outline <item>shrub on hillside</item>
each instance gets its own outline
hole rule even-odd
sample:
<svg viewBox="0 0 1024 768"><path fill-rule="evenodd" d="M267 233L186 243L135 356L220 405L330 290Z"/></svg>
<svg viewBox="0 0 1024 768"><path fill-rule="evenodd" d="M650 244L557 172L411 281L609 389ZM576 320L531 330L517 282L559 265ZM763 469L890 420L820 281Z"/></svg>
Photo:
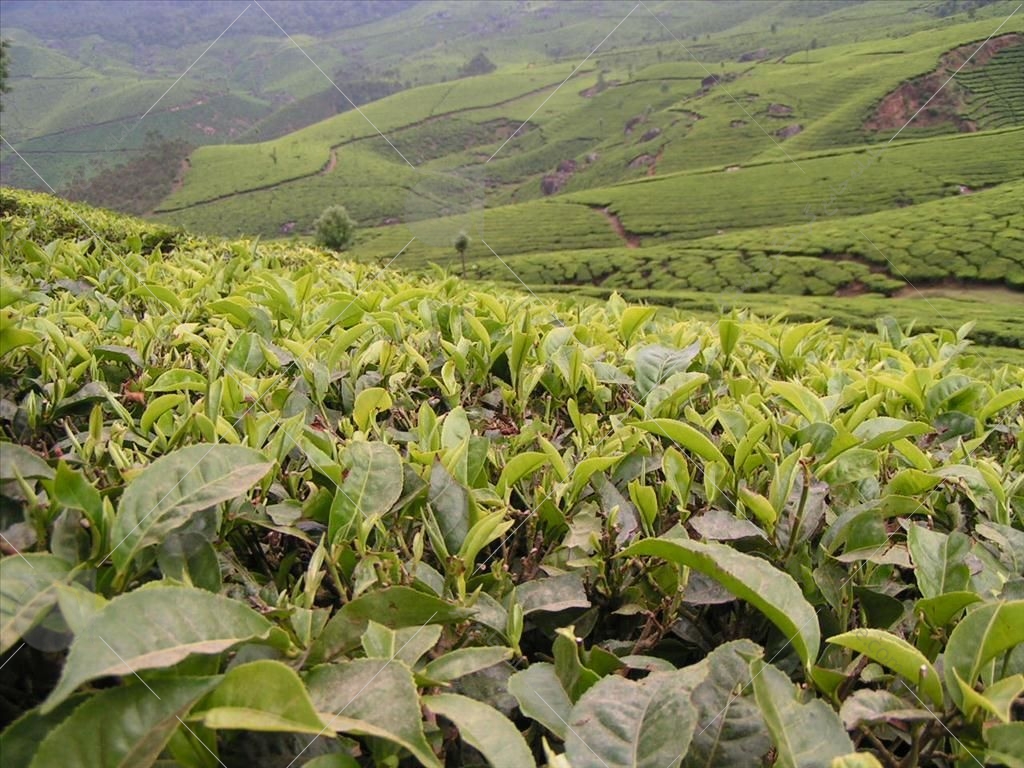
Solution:
<svg viewBox="0 0 1024 768"><path fill-rule="evenodd" d="M335 205L325 209L314 223L315 239L318 245L337 251L345 250L351 243L354 237L355 223L343 206Z"/></svg>

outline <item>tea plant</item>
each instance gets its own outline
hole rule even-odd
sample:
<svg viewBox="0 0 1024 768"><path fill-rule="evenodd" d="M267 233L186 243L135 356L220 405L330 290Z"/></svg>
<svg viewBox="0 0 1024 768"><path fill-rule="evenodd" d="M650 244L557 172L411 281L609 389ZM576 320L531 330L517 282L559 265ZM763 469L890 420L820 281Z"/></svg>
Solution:
<svg viewBox="0 0 1024 768"><path fill-rule="evenodd" d="M1024 370L1014 366L976 366L965 329L914 334L884 319L873 334L838 332L823 322L784 324L737 313L709 322L612 298L600 303L550 302L445 278L384 273L310 249L175 236L162 252L143 245L153 228L35 195L4 193L2 221L0 528L0 636L4 766L523 766L1021 766L1024 675Z"/></svg>

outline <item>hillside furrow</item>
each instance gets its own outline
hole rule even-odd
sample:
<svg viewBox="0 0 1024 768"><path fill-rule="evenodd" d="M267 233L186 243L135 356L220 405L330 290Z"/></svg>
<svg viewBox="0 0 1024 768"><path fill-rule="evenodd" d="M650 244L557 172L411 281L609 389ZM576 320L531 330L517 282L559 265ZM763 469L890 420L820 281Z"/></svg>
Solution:
<svg viewBox="0 0 1024 768"><path fill-rule="evenodd" d="M175 213L208 204L284 186L325 173L325 166L315 172L302 174L269 184L220 195L185 205L167 208L159 207L155 213ZM554 83L514 97L489 104L452 111L430 116L392 129L391 133L418 128L456 115L498 108L557 87ZM377 137L378 133L369 134L348 139L330 146L330 152L334 153L339 148ZM571 77L577 78L591 73L592 70L580 70ZM331 163L329 158L327 164Z"/></svg>

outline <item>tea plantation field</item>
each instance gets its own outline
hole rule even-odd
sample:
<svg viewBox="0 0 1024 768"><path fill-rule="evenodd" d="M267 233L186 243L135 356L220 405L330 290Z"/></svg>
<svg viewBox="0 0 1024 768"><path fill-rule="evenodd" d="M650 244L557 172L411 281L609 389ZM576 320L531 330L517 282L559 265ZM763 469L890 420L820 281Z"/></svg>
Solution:
<svg viewBox="0 0 1024 768"><path fill-rule="evenodd" d="M204 238L33 194L0 192L0 534L0 713L0 753L6 766L306 766L310 768L409 766L787 766L836 768L1018 766L1023 749L1024 629L1024 367L975 354L969 327L916 330L885 316L867 333L816 322L765 320L745 310L711 316L608 299L540 299L512 289L384 270L299 245Z"/></svg>

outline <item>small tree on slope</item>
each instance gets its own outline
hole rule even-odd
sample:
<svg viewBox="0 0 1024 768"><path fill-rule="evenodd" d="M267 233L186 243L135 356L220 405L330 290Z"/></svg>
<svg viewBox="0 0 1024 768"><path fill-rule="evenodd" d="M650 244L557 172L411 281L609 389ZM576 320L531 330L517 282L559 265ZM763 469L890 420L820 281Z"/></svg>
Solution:
<svg viewBox="0 0 1024 768"><path fill-rule="evenodd" d="M316 244L335 251L343 251L350 245L354 237L356 225L343 206L339 205L329 206L324 210L314 224Z"/></svg>

